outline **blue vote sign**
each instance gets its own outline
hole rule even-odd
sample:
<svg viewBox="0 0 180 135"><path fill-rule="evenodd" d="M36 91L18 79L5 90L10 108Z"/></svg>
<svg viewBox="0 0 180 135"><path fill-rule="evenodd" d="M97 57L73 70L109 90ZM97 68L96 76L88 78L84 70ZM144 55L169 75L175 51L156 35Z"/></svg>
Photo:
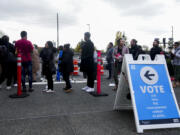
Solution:
<svg viewBox="0 0 180 135"><path fill-rule="evenodd" d="M134 96L137 112L140 125L159 124L161 124L180 123L180 115L178 111L177 105L174 98L173 94L171 90L170 82L168 78L168 74L166 70L166 68L164 64L129 64L129 72L131 77L132 88L134 92Z"/></svg>

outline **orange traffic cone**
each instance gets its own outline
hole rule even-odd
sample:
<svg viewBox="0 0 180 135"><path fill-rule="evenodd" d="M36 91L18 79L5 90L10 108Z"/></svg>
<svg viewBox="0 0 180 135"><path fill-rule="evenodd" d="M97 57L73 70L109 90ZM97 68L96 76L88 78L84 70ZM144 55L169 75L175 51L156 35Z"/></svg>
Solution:
<svg viewBox="0 0 180 135"><path fill-rule="evenodd" d="M74 59L73 64L74 64L74 68L73 75L78 75L79 74L79 70L78 63L77 59Z"/></svg>

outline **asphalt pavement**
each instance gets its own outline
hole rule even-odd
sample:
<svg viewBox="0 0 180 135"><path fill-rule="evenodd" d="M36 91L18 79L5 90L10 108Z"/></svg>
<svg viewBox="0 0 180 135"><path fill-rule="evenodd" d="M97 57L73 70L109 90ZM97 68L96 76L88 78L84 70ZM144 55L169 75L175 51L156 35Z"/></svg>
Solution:
<svg viewBox="0 0 180 135"><path fill-rule="evenodd" d="M85 86L84 79L81 83L76 81L72 84L73 88L73 93L66 93L61 89L64 87L64 83L54 84L55 89L55 93L45 93L41 91L46 87L44 83L34 85L35 92L30 93L29 97L24 98L20 99L12 99L8 96L16 92L17 88L15 87L10 90L9 91L3 88L0 91L0 135L133 135L137 134L134 119L133 111L113 111L113 108L116 92L112 91L112 87L109 86L109 83L113 80L106 80L106 75L102 76L102 81L101 88L103 92L109 94L109 96L103 97L94 97L80 89ZM175 129L148 130L143 131L145 135L180 135L180 128ZM176 88L175 91L178 102L180 105L180 88ZM76 80L82 81L82 76L73 78Z"/></svg>

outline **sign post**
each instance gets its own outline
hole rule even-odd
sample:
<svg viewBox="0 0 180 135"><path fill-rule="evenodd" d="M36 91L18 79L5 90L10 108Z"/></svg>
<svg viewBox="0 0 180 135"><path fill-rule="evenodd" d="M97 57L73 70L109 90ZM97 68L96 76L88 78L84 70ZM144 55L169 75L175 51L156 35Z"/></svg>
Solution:
<svg viewBox="0 0 180 135"><path fill-rule="evenodd" d="M132 55L128 54L129 55L125 55L124 64L123 62L124 69L121 71L127 76L128 80L127 86L129 86L128 92L130 90L132 106L134 113L137 131L138 133L142 133L144 129L150 129L169 128L173 128L180 127L180 112L172 86L167 68L165 59L163 55L157 55L155 60L153 61L150 60L150 56L146 55L141 55L136 62L132 59ZM114 109L118 109L118 98L120 91L126 91L119 87L118 92L116 98ZM119 86L121 85L123 84L119 84ZM120 107L119 109L121 109L121 105ZM123 93L125 92L120 92Z"/></svg>

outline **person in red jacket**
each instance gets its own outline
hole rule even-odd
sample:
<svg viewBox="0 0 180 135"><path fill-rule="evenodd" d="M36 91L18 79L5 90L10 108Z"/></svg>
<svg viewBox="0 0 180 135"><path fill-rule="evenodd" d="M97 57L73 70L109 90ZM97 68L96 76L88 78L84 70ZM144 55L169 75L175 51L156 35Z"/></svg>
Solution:
<svg viewBox="0 0 180 135"><path fill-rule="evenodd" d="M31 42L28 40L27 39L27 32L25 31L23 31L19 34L21 35L21 39L17 41L16 41L15 45L16 51L17 53L21 53L22 61L22 84L23 90L21 91L26 92L27 92L26 89L25 80L26 76L26 72L28 73L29 85L29 92L32 92L33 91L32 84L32 60L31 55L33 50L33 46Z"/></svg>

